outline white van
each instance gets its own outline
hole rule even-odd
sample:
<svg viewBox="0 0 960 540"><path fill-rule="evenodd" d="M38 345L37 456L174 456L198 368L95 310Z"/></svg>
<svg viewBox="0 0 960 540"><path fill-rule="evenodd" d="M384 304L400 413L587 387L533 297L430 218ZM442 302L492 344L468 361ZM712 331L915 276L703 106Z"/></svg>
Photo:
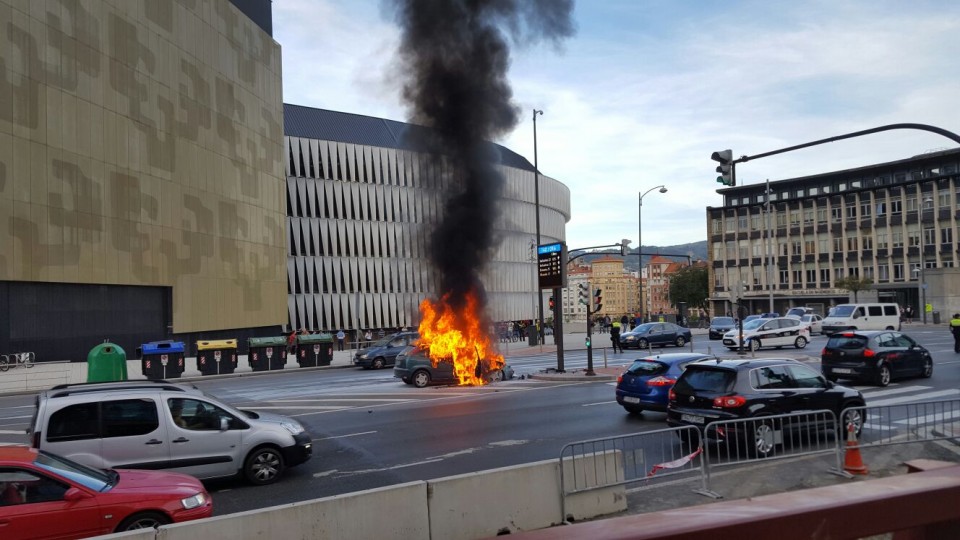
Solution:
<svg viewBox="0 0 960 540"><path fill-rule="evenodd" d="M832 307L822 322L823 333L828 335L845 330L900 330L900 320L899 305L892 303L878 304L843 304Z"/></svg>

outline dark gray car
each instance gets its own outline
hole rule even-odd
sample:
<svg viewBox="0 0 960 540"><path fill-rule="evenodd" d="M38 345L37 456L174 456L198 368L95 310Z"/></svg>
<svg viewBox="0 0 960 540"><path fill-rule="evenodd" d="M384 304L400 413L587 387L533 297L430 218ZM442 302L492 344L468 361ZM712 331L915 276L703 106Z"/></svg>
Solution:
<svg viewBox="0 0 960 540"><path fill-rule="evenodd" d="M413 385L420 388L433 384L455 384L459 382L454 372L452 362L439 362L435 368L424 350L411 346L397 356L394 368L394 376L401 379L404 383ZM482 362L484 372L481 376L488 382L495 382L514 378L514 371L512 367L505 364L498 369L490 369L486 362Z"/></svg>
<svg viewBox="0 0 960 540"><path fill-rule="evenodd" d="M407 347L416 342L419 338L418 332L401 332L390 335L372 343L368 348L359 350L354 357L354 364L365 369L380 369L384 367L394 365L397 355Z"/></svg>

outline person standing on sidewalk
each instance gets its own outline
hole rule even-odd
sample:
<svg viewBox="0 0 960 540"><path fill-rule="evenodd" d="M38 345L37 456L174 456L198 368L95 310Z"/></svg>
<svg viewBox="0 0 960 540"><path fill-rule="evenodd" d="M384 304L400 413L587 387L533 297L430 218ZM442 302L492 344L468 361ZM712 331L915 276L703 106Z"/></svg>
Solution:
<svg viewBox="0 0 960 540"><path fill-rule="evenodd" d="M341 329L337 332L336 336L338 343L338 348L339 352L344 350L344 345L345 335L344 331Z"/></svg>
<svg viewBox="0 0 960 540"><path fill-rule="evenodd" d="M955 313L952 317L950 324L950 329L954 339L954 347L955 353L960 353L960 313Z"/></svg>
<svg viewBox="0 0 960 540"><path fill-rule="evenodd" d="M623 350L619 340L621 328L621 322L615 320L612 324L610 333L613 351L614 353L619 352L623 353Z"/></svg>

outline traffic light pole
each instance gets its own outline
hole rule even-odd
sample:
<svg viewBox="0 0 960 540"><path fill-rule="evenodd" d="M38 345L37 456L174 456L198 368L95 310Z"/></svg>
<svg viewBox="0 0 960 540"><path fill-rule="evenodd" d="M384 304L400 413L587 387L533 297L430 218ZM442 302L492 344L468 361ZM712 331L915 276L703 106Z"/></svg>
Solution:
<svg viewBox="0 0 960 540"><path fill-rule="evenodd" d="M590 376L594 376L592 346L592 326L591 319L592 313L591 309L592 305L592 295L590 295L586 304L587 332L586 344L587 352L587 368L585 375Z"/></svg>
<svg viewBox="0 0 960 540"><path fill-rule="evenodd" d="M562 289L558 287L553 289L553 294L555 299L553 316L554 336L554 340L557 350L557 360L558 372L565 372L564 360L563 337L562 310Z"/></svg>

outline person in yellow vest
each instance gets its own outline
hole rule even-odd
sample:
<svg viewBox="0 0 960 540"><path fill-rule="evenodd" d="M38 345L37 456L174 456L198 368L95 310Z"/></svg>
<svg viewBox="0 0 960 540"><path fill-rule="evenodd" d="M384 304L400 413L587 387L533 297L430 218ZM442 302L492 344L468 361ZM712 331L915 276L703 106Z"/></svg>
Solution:
<svg viewBox="0 0 960 540"><path fill-rule="evenodd" d="M610 333L612 346L614 353L619 352L623 353L623 350L619 340L620 336L621 328L621 324L619 320L615 320L612 324Z"/></svg>
<svg viewBox="0 0 960 540"><path fill-rule="evenodd" d="M955 353L960 353L960 313L955 313L952 317L950 324L950 329L954 339L954 345Z"/></svg>

